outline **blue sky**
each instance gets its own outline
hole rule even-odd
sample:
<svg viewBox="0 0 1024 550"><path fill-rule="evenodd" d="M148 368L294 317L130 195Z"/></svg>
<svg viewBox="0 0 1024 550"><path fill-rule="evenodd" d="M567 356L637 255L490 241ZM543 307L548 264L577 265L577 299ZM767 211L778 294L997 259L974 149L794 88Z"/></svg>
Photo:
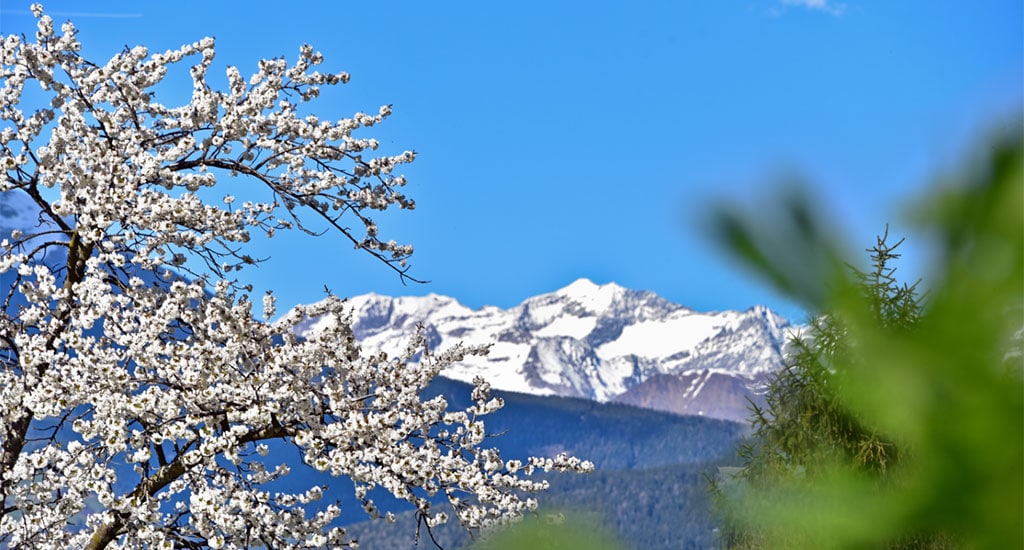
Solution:
<svg viewBox="0 0 1024 550"><path fill-rule="evenodd" d="M822 208L857 248L867 246L888 221L902 234L901 207L922 193L935 176L955 167L995 123L1022 112L1024 91L1024 2L1016 1L940 2L764 1L522 2L139 2L135 1L43 2L58 22L71 18L79 28L85 55L100 63L125 46L145 45L155 52L211 35L217 39L219 71L229 64L251 73L260 57L296 57L300 44L309 43L325 55L325 69L349 71L352 82L317 99L314 110L325 118L338 118L392 103L395 115L372 133L389 152L416 149L418 160L405 170L418 209L381 220L382 235L416 245L410 274L432 282L404 287L390 270L356 253L341 239L279 238L258 245L272 260L246 274L259 289L275 288L281 308L322 298L325 284L339 295L447 293L469 306L512 306L529 296L555 290L580 277L648 290L698 310L734 309L763 303L793 317L801 310L742 269L709 240L704 222L714 200L738 201L757 209L782 175L802 174ZM0 10L0 33L34 33L27 7L6 0Z"/></svg>

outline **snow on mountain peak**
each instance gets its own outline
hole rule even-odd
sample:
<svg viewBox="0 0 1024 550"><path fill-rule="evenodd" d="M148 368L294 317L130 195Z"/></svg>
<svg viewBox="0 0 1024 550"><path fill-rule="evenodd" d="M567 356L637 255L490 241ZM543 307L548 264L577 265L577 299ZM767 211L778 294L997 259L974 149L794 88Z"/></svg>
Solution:
<svg viewBox="0 0 1024 550"><path fill-rule="evenodd" d="M611 307L615 300L625 292L624 288L614 283L599 285L587 278L580 278L567 286L553 293L553 295L563 297L579 304L591 312L598 312L606 310Z"/></svg>
<svg viewBox="0 0 1024 550"><path fill-rule="evenodd" d="M743 312L733 311L700 313L670 302L650 292L629 290L613 283L599 285L588 279L579 279L558 291L533 297L510 309L491 307L474 310L449 297L437 295L394 298L372 294L351 298L355 333L365 351L384 351L393 356L403 350L416 326L422 326L430 346L444 348L463 342L467 344L492 344L488 357L473 356L445 371L442 375L467 382L482 375L497 389L544 395L583 397L603 401L618 399L636 388L643 391L646 381L661 376L686 377L687 400L699 399L705 385L691 383L699 372L703 381L713 374L738 381L718 386L718 392L744 387L782 365L782 350L789 324L762 305ZM317 321L311 320L298 330L301 335L318 330Z"/></svg>
<svg viewBox="0 0 1024 550"><path fill-rule="evenodd" d="M588 278L583 277L577 279L568 285L557 291L555 293L569 295L576 294L580 294L584 295L592 293L601 287Z"/></svg>

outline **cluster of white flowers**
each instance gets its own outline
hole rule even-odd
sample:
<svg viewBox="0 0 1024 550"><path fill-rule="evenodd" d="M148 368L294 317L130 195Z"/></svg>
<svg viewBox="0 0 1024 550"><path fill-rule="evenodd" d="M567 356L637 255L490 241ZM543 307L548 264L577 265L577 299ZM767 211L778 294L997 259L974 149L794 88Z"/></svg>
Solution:
<svg viewBox="0 0 1024 550"><path fill-rule="evenodd" d="M266 294L258 319L245 286L228 274L256 261L243 253L251 231L306 229L301 218L317 220L404 275L411 246L380 240L369 211L415 206L400 190L406 181L393 170L414 159L413 153L363 158L379 144L352 134L387 118L391 107L333 122L298 114L300 106L349 76L316 72L322 56L304 45L295 64L265 59L247 81L235 67L227 68L228 92L211 89L205 78L215 56L212 38L152 56L143 46L125 50L101 66L84 60L70 22L58 31L39 5L31 6L39 28L34 41L10 34L0 39L0 193L25 193L40 207L40 225L0 242L0 275L11 282L0 316L0 547L320 547L353 544L338 525L339 506L315 504L324 494L319 486L272 493L266 486L290 472L268 445L273 440L298 447L307 466L352 480L368 514L379 514L367 491L379 487L416 506L428 526L448 520L431 497L446 495L455 518L470 530L507 521L537 506L532 495L547 485L529 477L535 470L588 471L593 465L567 456L504 461L497 450L483 447L487 434L482 418L503 405L479 379L467 411L449 411L444 397L423 398L426 385L445 367L485 348L461 347L435 353L415 334L402 357L363 354L354 339L345 302L334 297L274 321L275 297ZM192 98L185 106L167 107L155 102L153 88L167 76L169 66L191 60ZM229 176L270 191L269 202L203 201L204 190ZM293 328L309 316L332 316L337 322L305 340L295 338ZM48 99L35 108L27 106L29 84ZM354 235L341 216L360 220L366 235Z"/></svg>

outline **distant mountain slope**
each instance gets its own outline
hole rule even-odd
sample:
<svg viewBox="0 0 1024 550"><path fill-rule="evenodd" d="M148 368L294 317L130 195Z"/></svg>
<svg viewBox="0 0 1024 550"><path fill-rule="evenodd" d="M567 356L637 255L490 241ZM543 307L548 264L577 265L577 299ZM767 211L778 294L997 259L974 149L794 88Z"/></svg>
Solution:
<svg viewBox="0 0 1024 550"><path fill-rule="evenodd" d="M717 548L716 523L709 500L706 474L716 471L714 464L701 463L659 467L640 470L597 472L587 476L558 475L551 478L551 489L541 497L541 511L567 512L590 522L613 536L628 549L643 550L675 550ZM395 524L388 524L383 521L367 521L347 526L348 535L357 539L361 550L430 550L436 548L423 528L416 544L416 515L410 511L398 515ZM444 550L460 550L468 548L472 542L469 535L453 521L434 530L433 536Z"/></svg>
<svg viewBox="0 0 1024 550"><path fill-rule="evenodd" d="M707 370L701 370L675 374L657 374L612 399L613 402L626 404L684 415L696 415L747 423L751 413L749 399L760 406L764 404L764 398L753 390L752 381L745 377Z"/></svg>
<svg viewBox="0 0 1024 550"><path fill-rule="evenodd" d="M707 499L707 474L715 471L715 463L732 458L738 441L746 431L744 424L694 416L681 416L614 403L601 403L587 399L500 392L494 392L505 400L505 408L486 418L488 432L502 434L488 443L499 448L504 459L530 455L551 456L564 450L594 462L597 470L591 475L551 475L551 489L538 497L543 509L568 510L588 515L636 550L714 547L713 521ZM382 509L402 512L394 525L381 521L366 521L355 499L332 491L325 494L325 501L339 498L349 533L360 541L360 548L372 550L395 550L435 548L424 531L417 546L415 542L416 520L407 507L393 507L378 493ZM431 387L431 395L443 394L456 407L469 403L470 385L439 377ZM468 535L454 521L435 531L438 542L447 550L465 548L470 542ZM292 475L317 475L297 468Z"/></svg>
<svg viewBox="0 0 1024 550"><path fill-rule="evenodd" d="M487 441L484 446L498 448L503 460L524 459L530 456L552 457L563 451L595 463L596 475L579 475L580 491L601 491L600 487L586 488L591 483L605 483L609 472L636 472L684 465L696 467L733 455L737 444L748 428L743 424L716 419L677 415L615 403L601 403L588 399L542 396L497 391L493 394L504 399L505 407L484 419L489 433L499 435ZM277 482L283 487L320 485L326 487L323 502L337 502L342 506L342 523L359 523L367 519L358 500L353 497L351 480L334 478L299 463L295 453L290 474ZM454 409L470 404L472 385L439 377L430 386L428 396L443 394ZM380 488L369 493L383 511L401 512L410 508L406 502L398 502ZM292 456L293 450L271 441L271 455L284 459ZM539 502L565 503L559 497L540 494ZM577 488L576 481L559 481ZM674 499L671 492L664 494L666 499ZM590 508L593 503L583 503L583 508ZM272 484L267 489L274 491L276 486Z"/></svg>
<svg viewBox="0 0 1024 550"><path fill-rule="evenodd" d="M783 348L790 326L788 322L761 305L744 311L700 313L670 302L651 292L629 290L614 284L597 285L583 278L560 290L527 299L521 304L508 310L490 306L474 310L449 297L435 295L395 298L371 294L350 298L354 313L356 335L365 349L399 353L416 327L422 324L431 347L447 347L460 341L472 344L493 344L488 357L473 357L444 371L446 377L469 382L479 374L496 388L531 394L586 398L602 402L614 400L660 410L734 420L746 418L746 397L753 395L749 388L781 365ZM299 328L300 335L317 330L328 320L310 319Z"/></svg>
<svg viewBox="0 0 1024 550"><path fill-rule="evenodd" d="M505 406L494 414L485 417L488 432L502 434L491 442L502 451L502 457L551 456L564 451L592 461L599 470L637 469L714 460L733 451L735 445L746 429L743 424L716 419L682 416L615 403L602 403L580 398L567 398L495 391L494 395L504 398ZM443 394L454 409L464 408L470 404L471 385L461 382L438 377L430 386L430 395Z"/></svg>

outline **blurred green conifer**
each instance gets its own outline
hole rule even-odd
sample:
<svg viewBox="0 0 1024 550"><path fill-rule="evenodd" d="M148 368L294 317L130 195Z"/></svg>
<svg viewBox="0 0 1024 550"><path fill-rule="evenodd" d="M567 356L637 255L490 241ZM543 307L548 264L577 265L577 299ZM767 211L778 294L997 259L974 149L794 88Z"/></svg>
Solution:
<svg viewBox="0 0 1024 550"><path fill-rule="evenodd" d="M979 161L914 206L913 218L935 248L936 262L922 285L899 283L895 274L899 243L889 244L887 230L870 249L871 268L860 272L836 260L843 256L802 194L789 192L769 228L730 207L719 211L717 228L725 243L758 272L816 312L805 333L793 341L787 365L768 386L766 407L753 409L753 435L742 450L743 469L719 479L715 488L722 514L721 542L728 547L1024 548L1024 390L1021 345L1024 318L1024 157L1020 124L993 141Z"/></svg>

